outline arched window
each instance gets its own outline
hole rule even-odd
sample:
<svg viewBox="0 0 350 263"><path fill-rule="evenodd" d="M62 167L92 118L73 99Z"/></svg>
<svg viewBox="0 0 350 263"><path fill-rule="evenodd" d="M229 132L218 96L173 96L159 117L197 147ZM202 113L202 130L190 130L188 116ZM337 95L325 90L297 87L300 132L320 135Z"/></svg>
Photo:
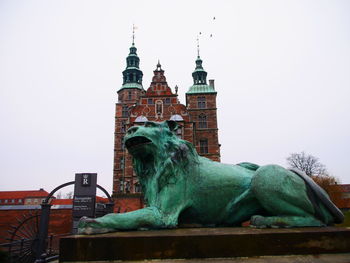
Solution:
<svg viewBox="0 0 350 263"><path fill-rule="evenodd" d="M206 139L202 139L199 141L200 147L200 153L204 154L208 153L208 140Z"/></svg>
<svg viewBox="0 0 350 263"><path fill-rule="evenodd" d="M163 102L161 100L157 100L156 103L156 115L162 115L163 111Z"/></svg>
<svg viewBox="0 0 350 263"><path fill-rule="evenodd" d="M129 115L128 106L127 105L123 105L122 108L122 117L128 117Z"/></svg>
<svg viewBox="0 0 350 263"><path fill-rule="evenodd" d="M130 91L128 91L128 100L132 100L132 92Z"/></svg>
<svg viewBox="0 0 350 263"><path fill-rule="evenodd" d="M200 96L202 97L197 97L198 108L206 108L206 97L204 96Z"/></svg>
<svg viewBox="0 0 350 263"><path fill-rule="evenodd" d="M198 128L207 128L207 116L203 114L200 114L198 117Z"/></svg>

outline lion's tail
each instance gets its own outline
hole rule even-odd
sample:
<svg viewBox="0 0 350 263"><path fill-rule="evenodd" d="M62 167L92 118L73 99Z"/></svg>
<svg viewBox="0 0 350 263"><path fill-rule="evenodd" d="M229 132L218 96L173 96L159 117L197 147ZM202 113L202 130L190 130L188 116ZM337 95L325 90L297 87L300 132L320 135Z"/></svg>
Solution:
<svg viewBox="0 0 350 263"><path fill-rule="evenodd" d="M318 185L308 176L302 171L298 169L292 168L290 170L301 177L304 181L306 185L327 209L330 212L334 218L334 223L341 224L344 220L344 215L329 198L328 196L322 188ZM319 209L316 205L315 209Z"/></svg>

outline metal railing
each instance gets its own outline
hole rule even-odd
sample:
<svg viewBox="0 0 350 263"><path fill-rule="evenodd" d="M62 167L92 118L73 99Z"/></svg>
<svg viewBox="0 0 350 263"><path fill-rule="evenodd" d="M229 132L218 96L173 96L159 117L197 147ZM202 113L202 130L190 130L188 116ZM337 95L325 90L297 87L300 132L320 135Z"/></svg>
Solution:
<svg viewBox="0 0 350 263"><path fill-rule="evenodd" d="M0 249L3 253L6 258L3 262L10 263L38 263L51 262L58 259L59 247L59 238L70 235L71 233L66 234L52 235L48 236L47 241L46 239L47 247L46 252L39 256L37 255L35 250L37 242L38 242L38 238L27 239L25 238L11 242L5 243L0 244Z"/></svg>

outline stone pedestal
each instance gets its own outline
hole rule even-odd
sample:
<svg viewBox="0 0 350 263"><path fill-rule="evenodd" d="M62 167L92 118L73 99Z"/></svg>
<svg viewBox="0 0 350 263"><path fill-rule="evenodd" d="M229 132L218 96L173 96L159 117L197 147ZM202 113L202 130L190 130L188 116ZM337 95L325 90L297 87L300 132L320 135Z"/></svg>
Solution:
<svg viewBox="0 0 350 263"><path fill-rule="evenodd" d="M62 238L60 242L60 262L77 262L125 260L174 259L205 259L280 255L304 255L321 254L350 253L350 229L331 227L323 228L265 229L243 228L189 228L166 230L119 232L89 236L77 235Z"/></svg>

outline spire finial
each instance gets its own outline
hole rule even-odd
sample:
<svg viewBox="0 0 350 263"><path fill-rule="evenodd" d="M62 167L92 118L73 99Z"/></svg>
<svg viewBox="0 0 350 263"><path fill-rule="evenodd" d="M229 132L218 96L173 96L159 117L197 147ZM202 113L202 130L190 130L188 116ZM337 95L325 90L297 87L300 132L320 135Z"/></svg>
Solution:
<svg viewBox="0 0 350 263"><path fill-rule="evenodd" d="M158 58L157 69L155 70L161 70L161 66L160 61Z"/></svg>
<svg viewBox="0 0 350 263"><path fill-rule="evenodd" d="M197 56L200 57L200 53L199 42L199 36L201 33L201 31L197 37Z"/></svg>
<svg viewBox="0 0 350 263"><path fill-rule="evenodd" d="M132 45L134 45L135 35L135 29L136 29L138 28L134 25L136 24L133 24L132 38Z"/></svg>

